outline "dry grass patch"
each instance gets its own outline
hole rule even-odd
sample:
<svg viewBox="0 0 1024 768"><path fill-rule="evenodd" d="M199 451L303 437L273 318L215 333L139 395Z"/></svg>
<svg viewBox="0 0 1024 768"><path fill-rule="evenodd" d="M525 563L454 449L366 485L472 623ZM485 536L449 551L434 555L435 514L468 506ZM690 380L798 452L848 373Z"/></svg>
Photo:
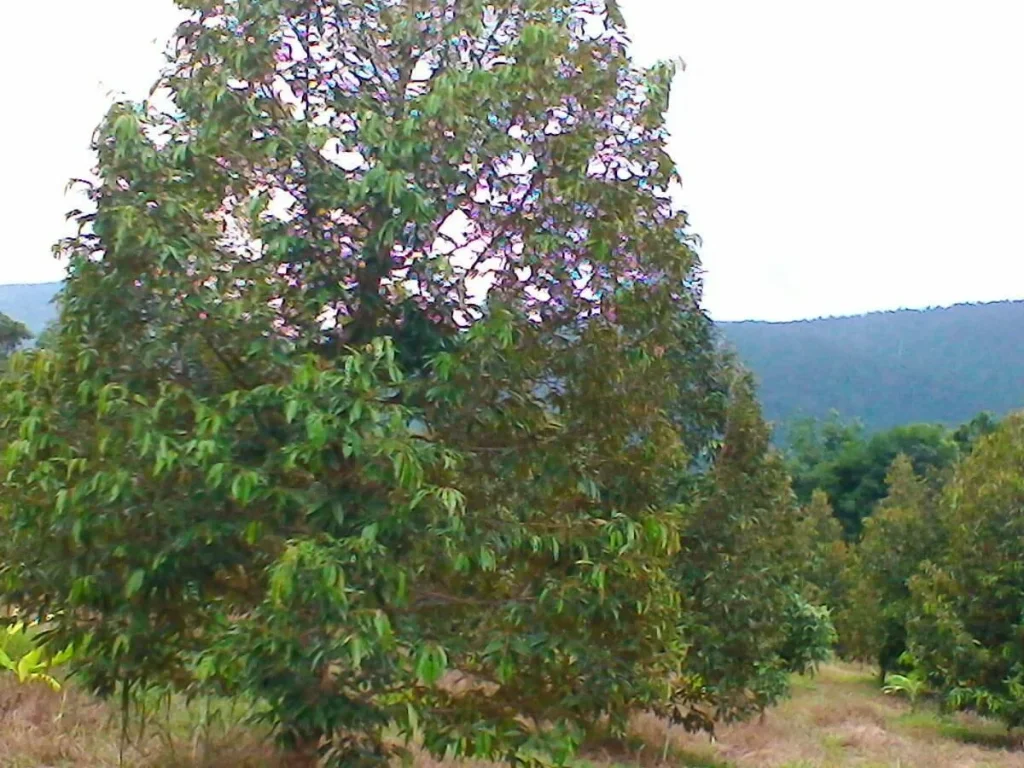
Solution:
<svg viewBox="0 0 1024 768"><path fill-rule="evenodd" d="M724 726L718 730L713 756L739 768L967 768L1024 768L1024 753L999 724L980 718L960 715L945 717L924 709L912 714L907 703L879 692L873 670L855 665L835 664L825 666L817 677L803 679L795 685L793 698L769 712L763 720ZM671 742L680 749L702 746L704 739L673 728L668 731ZM664 725L656 721L647 725L652 743L665 735Z"/></svg>
<svg viewBox="0 0 1024 768"><path fill-rule="evenodd" d="M122 748L120 718L113 708L69 686L58 693L41 684L20 685L7 675L0 677L0 768L109 768L119 765ZM224 722L204 730L187 724L192 713L178 708L172 724L150 723L141 737L133 736L123 750L123 765L127 768L288 768L287 761L270 748L260 735L236 723Z"/></svg>
<svg viewBox="0 0 1024 768"><path fill-rule="evenodd" d="M579 764L596 768L620 768L626 766L692 768L946 768L1024 768L1024 752L998 723L966 715L940 716L926 704L913 713L902 700L880 693L871 669L834 663L823 668L817 677L796 679L793 698L769 712L763 720L720 727L714 743L703 735L689 734L652 716L635 717L628 740L594 739L586 748ZM0 768L111 768L118 765L119 719L112 708L72 689L57 694L43 686L22 686L0 676ZM272 749L261 735L228 713L207 730L198 727L198 711L176 704L163 725L157 715L142 739L136 738L124 754L126 768L298 768ZM418 752L413 763L418 768L496 768L491 762L438 760Z"/></svg>

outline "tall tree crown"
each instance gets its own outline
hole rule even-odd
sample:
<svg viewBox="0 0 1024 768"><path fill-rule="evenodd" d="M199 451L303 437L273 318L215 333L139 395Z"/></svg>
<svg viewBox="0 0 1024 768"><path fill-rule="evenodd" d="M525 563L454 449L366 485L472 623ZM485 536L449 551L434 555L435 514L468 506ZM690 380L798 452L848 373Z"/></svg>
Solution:
<svg viewBox="0 0 1024 768"><path fill-rule="evenodd" d="M685 215L672 207L668 190L677 177L665 149L663 123L672 66L639 72L626 59L626 39L617 7L597 0L476 2L328 2L324 0L180 2L193 15L180 28L170 67L149 103L115 108L98 137L101 183L92 193L102 204L89 236L76 242L73 272L97 271L126 293L120 299L136 320L140 303L150 318L235 322L237 314L262 315L278 334L307 348L360 342L418 318L438 329L464 327L483 316L483 304L510 305L537 321L570 328L599 311L628 326L629 315L616 316L618 292L645 288L653 311L696 310L699 285L696 260L684 231Z"/></svg>

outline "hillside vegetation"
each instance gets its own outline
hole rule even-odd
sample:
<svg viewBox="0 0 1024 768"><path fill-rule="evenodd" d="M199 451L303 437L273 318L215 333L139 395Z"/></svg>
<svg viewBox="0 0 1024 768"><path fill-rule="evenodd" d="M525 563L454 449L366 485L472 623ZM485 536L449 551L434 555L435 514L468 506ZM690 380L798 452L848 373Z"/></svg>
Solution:
<svg viewBox="0 0 1024 768"><path fill-rule="evenodd" d="M869 433L909 423L963 424L982 410L1004 415L1024 404L1024 301L966 304L945 308L886 312L785 323L750 321L717 323L726 341L755 376L765 417L780 428L801 417L825 418L834 410L847 419L860 421ZM51 300L60 286L59 282L28 285L0 285L0 311L24 323L37 336L56 315Z"/></svg>
<svg viewBox="0 0 1024 768"><path fill-rule="evenodd" d="M760 396L767 418L779 425L800 416L826 417L832 410L862 422L870 432L912 422L932 422L951 426L969 421L976 413L988 410L1002 416L1024 404L1024 301L965 305L917 311L908 310L786 323L746 322L720 324L725 336L758 379Z"/></svg>

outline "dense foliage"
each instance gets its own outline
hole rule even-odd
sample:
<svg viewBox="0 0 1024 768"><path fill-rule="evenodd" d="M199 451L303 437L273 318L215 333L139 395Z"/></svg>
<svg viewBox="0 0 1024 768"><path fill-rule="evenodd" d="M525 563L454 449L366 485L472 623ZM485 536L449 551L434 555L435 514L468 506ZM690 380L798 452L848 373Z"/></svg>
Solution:
<svg viewBox="0 0 1024 768"><path fill-rule="evenodd" d="M810 501L801 507L796 550L802 559L804 576L810 587L810 596L815 604L829 608L832 612L836 630L840 630L839 622L844 614L839 610L846 605L850 588L851 569L850 560L851 554L849 545L843 538L841 525L836 518L826 495L823 491L817 490L812 493Z"/></svg>
<svg viewBox="0 0 1024 768"><path fill-rule="evenodd" d="M812 527L820 521L798 514L782 457L769 447L770 431L761 416L749 378L743 377L734 384L732 401L727 414L723 446L714 467L705 480L696 512L683 530L684 550L677 567L683 586L687 641L692 644L689 666L720 718L764 709L786 692L790 673L806 671L827 657L833 641L833 628L826 610L810 602L816 596L813 585L819 568L827 568L818 556L808 559L807 545L820 554Z"/></svg>
<svg viewBox="0 0 1024 768"><path fill-rule="evenodd" d="M635 710L655 711L697 728L763 708L786 692L787 674L823 659L832 636L828 616L814 605L797 542L804 534L781 459L772 449L749 383L721 353L700 303L699 267L683 213L672 206L668 189L676 180L662 125L672 68L637 71L627 59L621 18L613 2L327 2L323 0L178 0L192 14L179 30L170 66L150 102L116 104L95 134L99 180L87 190L95 210L80 214L81 234L62 244L70 264L59 321L43 349L18 356L0 387L4 538L0 553L8 602L50 620L51 639L81 648L75 670L96 692L124 699L152 687L255 698L287 747L312 759L347 764L387 760L386 726L422 739L429 750L528 762L538 752L564 762L585 731L606 719L620 733Z"/></svg>
<svg viewBox="0 0 1024 768"><path fill-rule="evenodd" d="M922 564L942 551L944 537L935 515L931 491L923 480L916 475L912 461L904 454L900 454L893 463L886 477L888 493L865 523L863 535L857 547L854 568L856 583L852 589L847 609L851 615L846 624L851 634L847 647L848 654L877 663L882 680L889 671L899 668L900 660L906 649L907 620L910 614L909 582Z"/></svg>
<svg viewBox="0 0 1024 768"><path fill-rule="evenodd" d="M913 611L909 626L909 647L916 666L949 706L994 715L1012 727L1024 724L1024 650L1021 641L1021 629L1024 624L1024 491L1024 414L1011 417L993 434L981 440L972 455L964 461L943 494L940 512L948 541L912 581Z"/></svg>
<svg viewBox="0 0 1024 768"><path fill-rule="evenodd" d="M1024 498L1024 414L1015 414L1000 422L983 412L956 430L944 434L914 426L879 434L867 442L858 430L834 419L822 425L806 424L796 430L788 463L807 486L843 475L839 468L858 466L847 457L871 454L864 447L897 443L917 448L917 459L900 451L885 476L885 495L863 518L862 533L847 544L838 542L825 491L815 490L805 510L806 521L820 521L806 548L818 564L809 579L817 588L816 598L832 609L838 633L837 651L844 656L876 662L887 691L902 691L915 700L924 693L935 694L946 708L972 710L1001 719L1011 728L1024 724L1024 660L1020 652L1020 635L1024 620L1024 590L1021 518ZM955 446L953 460L933 461L949 451L948 444Z"/></svg>
<svg viewBox="0 0 1024 768"><path fill-rule="evenodd" d="M800 419L789 428L788 463L796 493L802 502L807 503L815 490L824 490L848 538L859 537L864 521L887 492L887 474L894 460L901 455L907 457L914 471L927 478L933 486L941 483L946 472L964 451L969 451L975 434L991 428L991 417L984 414L953 432L939 425L925 424L908 424L867 436L859 424L843 422L835 413L828 420Z"/></svg>
<svg viewBox="0 0 1024 768"><path fill-rule="evenodd" d="M786 695L790 679L837 652L877 663L891 690L941 693L945 702L1024 724L1023 559L1024 418L966 413L969 391L938 399L933 422L892 425L885 374L862 421L806 418L787 425L785 453L774 449L752 377L734 361L701 308L700 266L685 216L670 200L675 177L663 124L673 67L634 68L617 4L595 0L384 0L339 4L323 0L177 0L189 13L150 101L115 105L96 132L97 174L77 236L60 244L71 266L52 322L34 349L9 356L28 338L28 328L0 314L0 516L3 601L29 623L45 619L37 663L55 648L92 691L130 703L154 691L245 698L297 758L330 765L385 764L399 747L385 733L421 741L431 753L564 765L592 730L622 734L634 713L649 711L696 730L762 711ZM811 415L825 401L812 394L881 333L882 318L927 336L936 317L951 339L960 313L1016 312L1014 305L782 326L795 340L825 326L841 330L848 358L834 358L820 335L807 349L830 360L788 379ZM893 333L903 378L931 397L913 372L928 352ZM770 377L796 359L776 354L768 364L739 345L772 393ZM1009 409L1003 379L990 377L992 409ZM1016 371L1016 349L998 357L1001 373ZM918 412L901 399L901 423Z"/></svg>

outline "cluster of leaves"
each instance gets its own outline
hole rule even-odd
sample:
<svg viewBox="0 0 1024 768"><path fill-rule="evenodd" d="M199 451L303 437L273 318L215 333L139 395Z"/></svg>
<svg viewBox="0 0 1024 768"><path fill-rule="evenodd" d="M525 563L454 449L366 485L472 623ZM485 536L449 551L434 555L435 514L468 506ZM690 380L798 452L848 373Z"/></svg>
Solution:
<svg viewBox="0 0 1024 768"><path fill-rule="evenodd" d="M883 687L883 692L889 695L902 695L907 698L911 706L911 711L915 710L922 695L927 692L927 683L917 670L907 675L892 673L886 675Z"/></svg>
<svg viewBox="0 0 1024 768"><path fill-rule="evenodd" d="M178 0L191 14L179 31L170 66L149 103L116 105L96 133L99 181L87 187L94 210L77 214L81 233L62 244L70 264L58 327L44 349L16 357L0 387L4 588L8 602L52 618L52 642L89 644L75 671L97 693L123 696L156 687L255 698L287 747L331 764L375 763L390 757L382 734L390 724L433 751L528 762L539 753L564 763L586 731L605 719L620 732L637 709L659 712L696 728L766 707L785 693L787 675L823 659L832 635L827 613L812 604L800 544L808 535L751 389L719 351L700 303L699 266L683 214L670 201L676 172L665 150L663 120L672 68L632 68L617 6L595 0L466 1Z"/></svg>
<svg viewBox="0 0 1024 768"><path fill-rule="evenodd" d="M16 621L0 631L0 669L5 670L15 675L20 683L43 683L55 690L60 690L62 684L54 675L56 669L68 663L74 657L75 649L70 645L56 653L51 653L36 621L28 625L23 621Z"/></svg>

